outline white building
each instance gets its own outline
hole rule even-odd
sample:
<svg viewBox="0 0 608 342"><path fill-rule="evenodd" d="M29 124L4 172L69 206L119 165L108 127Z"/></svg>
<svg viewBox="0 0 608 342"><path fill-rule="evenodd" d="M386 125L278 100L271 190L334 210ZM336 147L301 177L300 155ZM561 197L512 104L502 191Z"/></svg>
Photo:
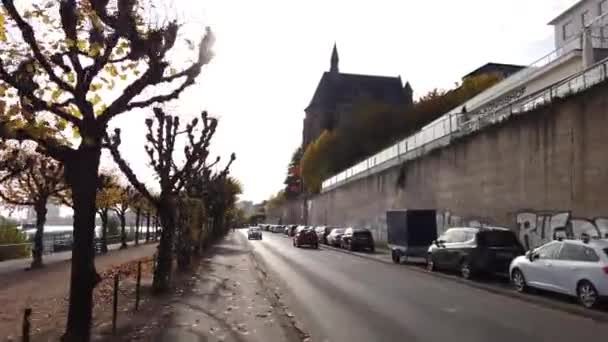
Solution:
<svg viewBox="0 0 608 342"><path fill-rule="evenodd" d="M608 0L581 0L576 3L548 23L554 26L555 37L555 45L557 49L573 38L585 27L590 25L592 20L608 12ZM602 29L598 28L593 32L593 36L602 38L601 41L608 41L608 29L604 28Z"/></svg>

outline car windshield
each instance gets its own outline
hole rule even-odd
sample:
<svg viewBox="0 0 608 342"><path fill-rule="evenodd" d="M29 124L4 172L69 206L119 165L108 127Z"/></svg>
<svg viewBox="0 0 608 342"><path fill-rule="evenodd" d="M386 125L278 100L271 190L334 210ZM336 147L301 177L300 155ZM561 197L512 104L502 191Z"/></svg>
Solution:
<svg viewBox="0 0 608 342"><path fill-rule="evenodd" d="M499 247L518 246L519 244L516 236L512 232L508 231L490 231L486 232L482 232L478 233L478 238L481 243L482 241L484 245L491 247Z"/></svg>
<svg viewBox="0 0 608 342"><path fill-rule="evenodd" d="M335 235L336 234L343 234L345 230L346 229L333 229L331 233Z"/></svg>
<svg viewBox="0 0 608 342"><path fill-rule="evenodd" d="M363 237L363 238L367 237L371 237L371 232L367 231L355 231L353 234L353 236L358 237Z"/></svg>

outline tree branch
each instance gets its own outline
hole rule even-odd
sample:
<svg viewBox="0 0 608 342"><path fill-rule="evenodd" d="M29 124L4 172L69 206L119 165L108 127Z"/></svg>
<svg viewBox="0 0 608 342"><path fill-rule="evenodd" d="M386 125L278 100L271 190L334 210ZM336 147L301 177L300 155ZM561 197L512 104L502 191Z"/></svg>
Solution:
<svg viewBox="0 0 608 342"><path fill-rule="evenodd" d="M121 142L120 137L120 131L121 130L117 129L114 136L111 139L110 136L106 134L104 138L105 143L111 154L114 160L119 167L119 168L127 178L133 187L149 200L151 202L157 205L158 203L155 197L149 192L147 188L143 183L139 181L137 177L131 168L128 164L122 157L118 149Z"/></svg>
<svg viewBox="0 0 608 342"><path fill-rule="evenodd" d="M12 0L1 0L11 18L15 21L21 33L24 40L29 46L38 62L49 76L50 80L57 84L61 88L74 94L75 89L71 85L64 81L55 74L53 67L42 53L38 44L36 41L33 29L21 16L16 9Z"/></svg>

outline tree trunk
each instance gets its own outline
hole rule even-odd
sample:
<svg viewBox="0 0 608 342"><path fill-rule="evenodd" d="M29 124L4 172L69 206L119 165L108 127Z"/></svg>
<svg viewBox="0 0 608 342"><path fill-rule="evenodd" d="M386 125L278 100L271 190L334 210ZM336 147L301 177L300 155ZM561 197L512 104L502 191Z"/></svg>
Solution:
<svg viewBox="0 0 608 342"><path fill-rule="evenodd" d="M119 214L121 225L121 245L120 249L124 249L128 248L127 242L126 225L126 217L125 213L120 213L122 214Z"/></svg>
<svg viewBox="0 0 608 342"><path fill-rule="evenodd" d="M65 160L66 180L72 190L72 200L74 204L74 237L71 263L70 296L66 331L62 340L66 342L90 342L93 302L93 290L100 278L95 269L94 258L94 236L96 205L96 191L98 179L98 172L101 150L99 146L83 145Z"/></svg>
<svg viewBox="0 0 608 342"><path fill-rule="evenodd" d="M155 293L162 293L168 291L170 284L170 279L172 268L172 258L174 241L175 223L175 211L173 207L173 201L170 199L162 199L158 209L162 228L160 242L158 248L157 266L156 267L153 280L153 289Z"/></svg>
<svg viewBox="0 0 608 342"><path fill-rule="evenodd" d="M44 227L46 219L47 211L46 205L47 201L47 197L35 204L34 208L36 213L36 231L34 239L34 247L32 252L33 256L33 260L31 264L31 269L43 268L43 262L42 258L44 246L43 245L43 241Z"/></svg>
<svg viewBox="0 0 608 342"><path fill-rule="evenodd" d="M146 243L149 242L150 236L150 214L148 211L146 214L146 230L145 239Z"/></svg>
<svg viewBox="0 0 608 342"><path fill-rule="evenodd" d="M102 235L101 239L102 241L101 252L104 254L108 252L107 243L107 238L108 218L108 209L102 209L100 212L100 216L102 223Z"/></svg>
<svg viewBox="0 0 608 342"><path fill-rule="evenodd" d="M135 235L135 244L136 246L139 245L139 237L140 223L140 219L141 211L138 207L136 210Z"/></svg>

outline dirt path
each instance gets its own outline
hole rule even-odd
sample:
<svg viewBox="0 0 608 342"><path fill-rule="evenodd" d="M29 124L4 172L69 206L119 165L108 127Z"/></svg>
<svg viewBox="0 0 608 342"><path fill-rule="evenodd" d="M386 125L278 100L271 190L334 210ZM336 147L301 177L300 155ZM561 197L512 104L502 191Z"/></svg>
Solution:
<svg viewBox="0 0 608 342"><path fill-rule="evenodd" d="M23 312L26 307L32 308L31 324L34 341L38 340L45 341L49 339L35 336L56 336L57 332L63 330L66 315L70 273L70 261L56 263L39 270L30 271L18 270L7 274L3 274L0 278L0 341L7 341L16 340L20 334ZM97 271L103 275L109 276L109 270L119 265L146 258L150 259L156 251L156 244L149 244L122 250L113 251L105 255L97 257L95 262ZM110 279L105 279L96 287L94 320L106 310L105 304Z"/></svg>

